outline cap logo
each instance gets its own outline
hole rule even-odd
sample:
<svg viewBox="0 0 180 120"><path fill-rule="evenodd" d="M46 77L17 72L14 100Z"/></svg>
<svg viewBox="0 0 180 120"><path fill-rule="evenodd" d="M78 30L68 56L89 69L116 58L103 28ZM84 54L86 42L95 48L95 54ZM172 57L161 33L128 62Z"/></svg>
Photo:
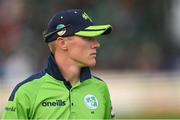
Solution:
<svg viewBox="0 0 180 120"><path fill-rule="evenodd" d="M90 20L92 22L91 18L84 12L82 15L82 17L86 20Z"/></svg>
<svg viewBox="0 0 180 120"><path fill-rule="evenodd" d="M86 94L88 95L85 95L84 99L84 103L86 106L87 107L90 109L97 109L98 107L98 101L95 95L90 94Z"/></svg>
<svg viewBox="0 0 180 120"><path fill-rule="evenodd" d="M61 36L65 34L66 32L66 28L65 28L60 31L56 33ZM60 29L66 26L62 24L58 24L60 25L57 25L56 30Z"/></svg>

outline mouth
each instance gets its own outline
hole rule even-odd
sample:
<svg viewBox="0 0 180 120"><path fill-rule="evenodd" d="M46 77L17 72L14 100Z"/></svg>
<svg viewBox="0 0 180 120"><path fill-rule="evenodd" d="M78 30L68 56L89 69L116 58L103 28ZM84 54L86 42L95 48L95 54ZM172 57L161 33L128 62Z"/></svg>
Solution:
<svg viewBox="0 0 180 120"><path fill-rule="evenodd" d="M96 53L92 53L89 55L93 56L96 56Z"/></svg>

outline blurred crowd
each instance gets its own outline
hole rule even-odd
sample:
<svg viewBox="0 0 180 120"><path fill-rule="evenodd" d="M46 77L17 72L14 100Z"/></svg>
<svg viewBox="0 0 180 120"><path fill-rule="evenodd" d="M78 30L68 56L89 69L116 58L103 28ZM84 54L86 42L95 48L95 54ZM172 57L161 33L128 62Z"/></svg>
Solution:
<svg viewBox="0 0 180 120"><path fill-rule="evenodd" d="M109 36L103 37L99 37L101 45L101 48L98 50L97 65L94 69L108 69L129 70L134 70L151 72L162 71L175 71L180 70L180 29L180 11L180 4L179 0L112 0L88 0L90 1L82 0L0 0L0 78L17 76L21 75L25 75L36 72L45 67L47 61L47 57L49 53L46 43L43 40L42 33L46 28L50 17L60 10L71 8L81 8L98 24L111 24L113 27L113 33Z"/></svg>

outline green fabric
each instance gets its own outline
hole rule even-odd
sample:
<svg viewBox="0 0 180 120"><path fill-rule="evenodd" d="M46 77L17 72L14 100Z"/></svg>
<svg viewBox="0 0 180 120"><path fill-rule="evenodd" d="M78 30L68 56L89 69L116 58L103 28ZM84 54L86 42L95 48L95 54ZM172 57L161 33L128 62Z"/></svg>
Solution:
<svg viewBox="0 0 180 120"><path fill-rule="evenodd" d="M112 26L110 25L99 25L97 26L90 26L88 27L84 30L80 31L76 33L75 34L75 35L85 37L96 37L104 34L107 30L112 29Z"/></svg>
<svg viewBox="0 0 180 120"><path fill-rule="evenodd" d="M95 26L90 26L85 29L86 30L98 30L105 29L105 30L109 28L112 28L111 25L99 25Z"/></svg>
<svg viewBox="0 0 180 120"><path fill-rule="evenodd" d="M8 101L7 105L4 112L2 119L111 119L111 104L109 92L107 86L104 82L97 79L93 77L89 79L82 82L79 82L75 85L69 90L65 86L63 82L55 79L46 73L43 77L33 80L22 85L16 92L15 97L13 101ZM88 103L93 103L88 107ZM88 97L89 94L93 97ZM94 107L93 109L90 107ZM83 101L87 101L86 105L86 102Z"/></svg>

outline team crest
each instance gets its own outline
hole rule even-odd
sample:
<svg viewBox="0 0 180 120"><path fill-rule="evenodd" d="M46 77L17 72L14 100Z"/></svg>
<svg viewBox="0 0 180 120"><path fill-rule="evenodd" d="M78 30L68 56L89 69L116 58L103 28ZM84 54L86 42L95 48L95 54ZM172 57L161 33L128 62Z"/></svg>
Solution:
<svg viewBox="0 0 180 120"><path fill-rule="evenodd" d="M98 107L98 101L96 97L97 96L95 96L91 94L87 94L86 96L85 94L84 100L84 104L90 109L97 109Z"/></svg>
<svg viewBox="0 0 180 120"><path fill-rule="evenodd" d="M65 34L66 32L66 28L63 29L57 33L57 34L61 36ZM62 28L65 27L63 24L59 24L56 28L57 30Z"/></svg>
<svg viewBox="0 0 180 120"><path fill-rule="evenodd" d="M86 20L90 20L92 22L91 18L84 12L82 15L82 17Z"/></svg>

